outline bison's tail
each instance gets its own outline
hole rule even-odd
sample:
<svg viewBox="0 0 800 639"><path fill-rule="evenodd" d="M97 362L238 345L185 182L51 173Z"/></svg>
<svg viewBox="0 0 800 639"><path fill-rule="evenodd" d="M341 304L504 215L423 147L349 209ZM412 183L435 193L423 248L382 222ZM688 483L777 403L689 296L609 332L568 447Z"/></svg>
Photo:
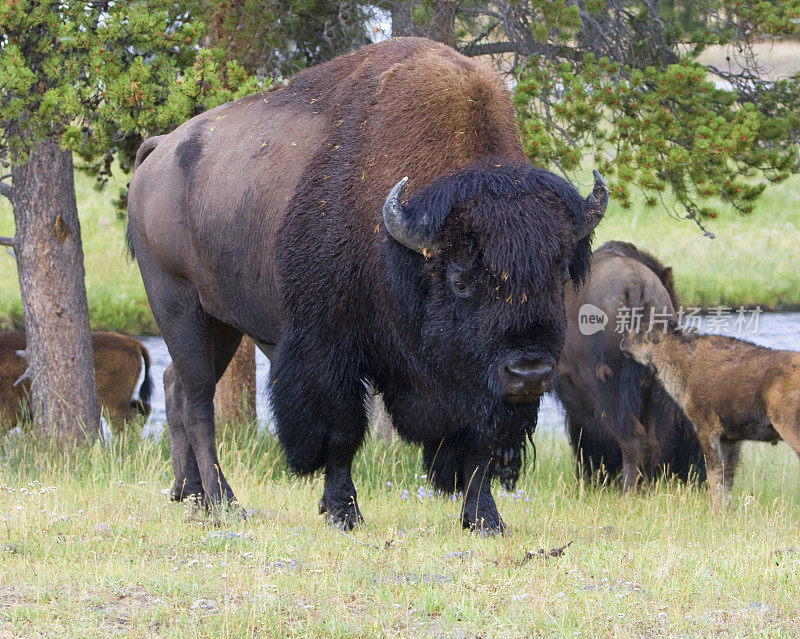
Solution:
<svg viewBox="0 0 800 639"><path fill-rule="evenodd" d="M148 138L141 144L137 152L134 165L134 171L138 168L147 157L158 145L161 139L166 136L161 135Z"/></svg>
<svg viewBox="0 0 800 639"><path fill-rule="evenodd" d="M130 225L129 222L126 228L125 238L126 246L128 250L128 253L131 259L135 259L135 252L131 234Z"/></svg>
<svg viewBox="0 0 800 639"><path fill-rule="evenodd" d="M150 374L151 361L147 350L142 344L141 349L141 353L144 364L144 379L139 390L139 401L133 402L140 414L147 418L151 411L150 400L153 388L152 380Z"/></svg>
<svg viewBox="0 0 800 639"><path fill-rule="evenodd" d="M157 147L164 135L147 138L140 146L135 157L134 171L140 166L153 150ZM130 224L127 224L125 239L129 255L133 260L136 257L131 234Z"/></svg>

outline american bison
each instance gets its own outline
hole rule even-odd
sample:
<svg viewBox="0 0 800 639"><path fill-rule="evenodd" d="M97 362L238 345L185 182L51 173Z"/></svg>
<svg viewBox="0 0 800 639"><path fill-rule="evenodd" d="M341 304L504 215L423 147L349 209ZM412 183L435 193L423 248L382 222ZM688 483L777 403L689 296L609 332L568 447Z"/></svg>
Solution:
<svg viewBox="0 0 800 639"><path fill-rule="evenodd" d="M148 416L150 412L149 400L152 389L152 382L149 374L150 360L148 351L140 341L134 338L113 332L92 332L96 384L100 405L110 421L114 432L120 432L125 421L129 421L138 415ZM21 411L21 407L28 396L30 384L27 380L15 386L15 382L22 376L26 369L26 361L16 353L25 349L26 337L23 331L0 333L0 420L8 426L18 418L28 416L27 409ZM135 388L144 362L144 378L139 390L139 399L134 399Z"/></svg>
<svg viewBox="0 0 800 639"><path fill-rule="evenodd" d="M626 242L607 242L593 253L591 274L587 282L576 292L570 288L566 294L568 328L564 347L558 365L557 395L565 410L569 439L581 471L588 477L614 478L621 473L623 491L633 487L640 478L650 477L661 469L686 479L692 468L701 477L703 467L702 452L692 427L680 409L664 391L652 372L623 355L618 345L623 336L617 329L628 321L634 321L633 314L640 313L646 330L653 310L655 321L675 321L675 308L679 307L671 270L651 255ZM593 332L588 324L580 325L580 312L605 316L608 324Z"/></svg>
<svg viewBox="0 0 800 639"><path fill-rule="evenodd" d="M712 510L718 511L732 486L743 440L774 442L783 438L800 457L800 353L766 348L732 337L717 335L699 335L671 327L665 332L629 332L619 345L626 354L642 364L653 367L666 390L682 408L695 427L705 458Z"/></svg>
<svg viewBox="0 0 800 639"><path fill-rule="evenodd" d="M370 386L381 393L396 429L405 439L422 443L431 480L442 489L463 489L462 525L492 532L505 528L489 490L493 452L523 440L535 425L539 398L554 373L566 326L562 289L567 281L581 281L588 269L592 231L606 210L607 190L598 173L592 193L584 200L567 180L527 164L517 133L513 108L500 78L440 43L410 37L372 45L298 74L287 86L230 103L193 118L168 135L143 142L129 192L129 233L151 306L173 360L165 385L174 474L173 499L197 494L208 505L236 500L217 458L213 413L214 387L246 332L271 359L270 393L278 437L292 470L305 474L324 469L325 481L320 508L330 523L348 528L361 522L350 464L367 431L365 404Z"/></svg>

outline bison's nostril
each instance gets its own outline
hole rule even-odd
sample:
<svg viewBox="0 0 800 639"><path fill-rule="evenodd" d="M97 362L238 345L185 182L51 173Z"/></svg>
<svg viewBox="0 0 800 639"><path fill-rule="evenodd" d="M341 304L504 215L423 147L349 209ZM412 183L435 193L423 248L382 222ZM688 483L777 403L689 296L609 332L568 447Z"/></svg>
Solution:
<svg viewBox="0 0 800 639"><path fill-rule="evenodd" d="M506 364L505 369L508 376L512 378L517 378L523 381L537 381L543 378L553 370L554 366L552 362L544 359L533 359L521 358Z"/></svg>
<svg viewBox="0 0 800 639"><path fill-rule="evenodd" d="M534 358L516 357L508 359L498 367L497 373L502 387L503 397L508 401L516 403L525 403L534 401L545 392L549 391L555 368L555 361L551 358Z"/></svg>

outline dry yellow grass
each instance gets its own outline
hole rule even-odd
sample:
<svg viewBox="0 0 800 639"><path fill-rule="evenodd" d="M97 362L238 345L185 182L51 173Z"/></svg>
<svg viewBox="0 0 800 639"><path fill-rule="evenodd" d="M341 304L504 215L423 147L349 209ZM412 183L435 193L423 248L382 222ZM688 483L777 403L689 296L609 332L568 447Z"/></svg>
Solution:
<svg viewBox="0 0 800 639"><path fill-rule="evenodd" d="M748 445L730 509L723 517L711 517L705 488L661 481L649 489L622 498L615 488L595 488L575 480L571 455L561 434L539 433L537 467L529 466L516 493L495 492L511 534L486 540L460 530L457 501L432 494L424 481L417 448L369 443L357 458L354 475L367 524L349 536L327 528L316 511L322 480L299 480L285 473L273 439L269 435L223 437L220 457L241 500L254 511L248 521L216 519L166 501L162 492L172 477L165 449L150 440L75 452L53 450L13 436L2 444L0 474L0 637L82 637L89 636L176 637L322 636L329 637L475 637L572 636L610 637L795 635L800 632L800 482L797 459L786 446ZM571 542L560 557L544 555Z"/></svg>

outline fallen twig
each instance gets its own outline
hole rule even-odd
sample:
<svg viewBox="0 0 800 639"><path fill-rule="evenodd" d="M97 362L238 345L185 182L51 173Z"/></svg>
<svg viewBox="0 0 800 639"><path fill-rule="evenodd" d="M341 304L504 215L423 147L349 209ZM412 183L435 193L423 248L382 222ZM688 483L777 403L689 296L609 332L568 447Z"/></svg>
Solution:
<svg viewBox="0 0 800 639"><path fill-rule="evenodd" d="M574 540L570 540L568 543L561 547L551 549L549 552L541 548L536 551L528 551L523 558L518 564L519 566L523 566L529 561L534 558L541 558L546 559L550 557L558 558L563 556L565 550L572 544Z"/></svg>

